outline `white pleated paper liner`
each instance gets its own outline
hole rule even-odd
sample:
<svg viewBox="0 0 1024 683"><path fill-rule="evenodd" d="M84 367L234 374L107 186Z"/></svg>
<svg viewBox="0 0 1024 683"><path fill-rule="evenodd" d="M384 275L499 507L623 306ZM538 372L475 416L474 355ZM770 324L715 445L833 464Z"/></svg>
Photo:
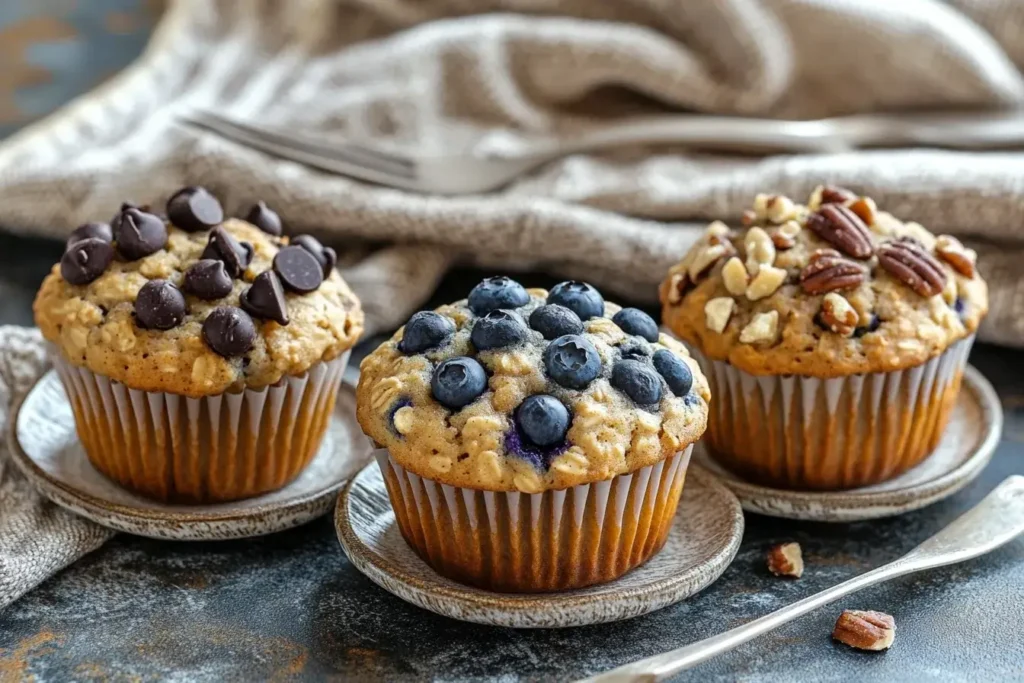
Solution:
<svg viewBox="0 0 1024 683"><path fill-rule="evenodd" d="M402 535L419 556L437 572L459 582L501 592L539 592L567 590L610 581L648 560L663 547L679 503L692 446L656 464L604 481L534 494L485 491L448 485L418 476L402 467L381 448L376 455Z"/></svg>
<svg viewBox="0 0 1024 683"><path fill-rule="evenodd" d="M279 489L295 478L314 456L326 429L349 356L347 352L337 358L316 364L300 376L285 377L276 385L195 399L171 393L136 390L68 362L58 353L53 354L54 364L73 408L78 435L92 464L110 479L139 494L162 501L200 503L236 500Z"/></svg>
<svg viewBox="0 0 1024 683"><path fill-rule="evenodd" d="M918 366L898 371L860 374L826 379L798 376L756 376L737 369L726 361L711 361L691 346L691 351L708 378L712 394L706 442L717 462L752 482L788 489L827 490L851 489L888 480L918 464L937 446L954 404L973 341L974 335L953 344L943 353Z"/></svg>

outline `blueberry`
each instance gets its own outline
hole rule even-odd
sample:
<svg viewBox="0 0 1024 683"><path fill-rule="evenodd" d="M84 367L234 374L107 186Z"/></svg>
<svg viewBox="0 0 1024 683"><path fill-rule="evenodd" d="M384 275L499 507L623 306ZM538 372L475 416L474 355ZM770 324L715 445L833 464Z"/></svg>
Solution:
<svg viewBox="0 0 1024 683"><path fill-rule="evenodd" d="M583 332L583 325L579 317L572 311L564 306L556 304L548 304L539 307L530 315L529 322L531 328L540 332L546 340L552 340L567 334L579 334Z"/></svg>
<svg viewBox="0 0 1024 683"><path fill-rule="evenodd" d="M578 315L581 320L585 321L593 317L603 316L604 310L604 301L597 289L585 282L573 281L568 281L555 285L551 290L547 298L547 304L559 304L568 308Z"/></svg>
<svg viewBox="0 0 1024 683"><path fill-rule="evenodd" d="M642 361L647 361L650 357L652 352L650 347L646 341L642 339L632 337L625 339L618 347L621 358L630 358Z"/></svg>
<svg viewBox="0 0 1024 683"><path fill-rule="evenodd" d="M433 374L431 381L432 393L435 399L445 406L451 409L459 409L472 402L483 393L487 385L487 377L483 368L476 360L466 357L456 357L447 360L438 365Z"/></svg>
<svg viewBox="0 0 1024 683"><path fill-rule="evenodd" d="M658 325L647 313L635 308L624 308L613 316L612 321L627 334L638 336L650 342L656 342L658 338Z"/></svg>
<svg viewBox="0 0 1024 683"><path fill-rule="evenodd" d="M690 392L693 382L693 376L689 365L683 360L669 350L663 349L656 351L653 357L653 366L666 382L673 393L677 396L684 396Z"/></svg>
<svg viewBox="0 0 1024 683"><path fill-rule="evenodd" d="M662 395L662 384L657 374L647 365L639 361L631 359L617 361L613 367L611 378L611 384L631 398L637 404L648 405L657 403Z"/></svg>
<svg viewBox="0 0 1024 683"><path fill-rule="evenodd" d="M522 342L528 337L528 330L522 319L518 314L505 310L495 310L476 320L471 333L471 340L475 348L480 351L511 346Z"/></svg>
<svg viewBox="0 0 1024 683"><path fill-rule="evenodd" d="M421 311L414 314L405 325L402 339L398 342L398 350L405 354L413 354L436 348L445 342L455 331L454 322L449 318L433 311Z"/></svg>
<svg viewBox="0 0 1024 683"><path fill-rule="evenodd" d="M505 276L498 276L485 279L473 288L468 297L469 308L477 315L483 315L493 310L518 308L528 303L530 299L529 295L521 284Z"/></svg>
<svg viewBox="0 0 1024 683"><path fill-rule="evenodd" d="M881 320L877 315L872 314L869 324L866 326L862 326L855 328L853 335L854 339L861 337L865 334L876 331L881 326Z"/></svg>
<svg viewBox="0 0 1024 683"><path fill-rule="evenodd" d="M596 349L590 341L580 335L565 335L551 342L543 353L543 359L547 373L559 385L574 389L583 389L601 373L601 361Z"/></svg>
<svg viewBox="0 0 1024 683"><path fill-rule="evenodd" d="M954 303L953 307L956 313L961 316L965 313L965 304L963 299L958 296Z"/></svg>
<svg viewBox="0 0 1024 683"><path fill-rule="evenodd" d="M518 427L529 442L540 447L548 447L562 442L568 430L570 419L568 410L558 399L549 395L535 395L526 399L517 409L515 417Z"/></svg>

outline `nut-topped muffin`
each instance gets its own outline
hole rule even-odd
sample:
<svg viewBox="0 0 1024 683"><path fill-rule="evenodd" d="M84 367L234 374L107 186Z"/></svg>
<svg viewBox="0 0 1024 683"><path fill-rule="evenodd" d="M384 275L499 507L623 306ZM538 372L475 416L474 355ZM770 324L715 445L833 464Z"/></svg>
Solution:
<svg viewBox="0 0 1024 683"><path fill-rule="evenodd" d="M138 493L165 500L197 502L236 499L279 488L296 476L317 451L331 411L349 350L361 334L363 315L357 299L335 270L336 254L310 236L282 237L280 218L261 202L249 214L249 221L225 218L219 201L203 188L185 188L169 199L166 217L126 203L110 223L89 223L72 232L63 257L44 281L34 303L35 321L55 348L54 359L74 408L80 438L92 462L106 475Z"/></svg>
<svg viewBox="0 0 1024 683"><path fill-rule="evenodd" d="M403 534L417 552L441 572L455 579L499 590L520 591L559 590L609 580L645 561L663 545L679 498L691 446L704 432L710 395L705 379L682 345L659 332L655 321L641 311L606 303L598 291L584 282L561 282L550 291L527 289L505 276L482 281L464 301L414 315L396 335L363 360L356 408L362 428L381 450L381 465ZM423 505L435 492L456 491L444 509ZM593 555L602 542L620 548L599 559ZM543 537L515 531L522 529L548 528ZM638 505L623 513L625 496L632 496ZM499 513L517 505L524 518ZM502 557L522 558L524 564L509 565ZM483 545L502 546L501 553L488 553ZM429 496L419 497L409 478L414 487L426 486ZM479 528L490 528L487 539L474 531ZM520 504L519 493L534 494ZM549 547L560 534L566 540Z"/></svg>
<svg viewBox="0 0 1024 683"><path fill-rule="evenodd" d="M874 201L842 188L824 186L816 189L805 207L781 195L758 195L737 232L717 220L661 284L664 323L692 348L710 380L716 401L710 421L708 443L723 464L759 482L788 487L824 489L848 488L886 480L919 463L937 444L960 386L960 378L976 330L988 307L986 286L975 270L975 255L952 236L934 236L918 223L904 222L876 208Z"/></svg>

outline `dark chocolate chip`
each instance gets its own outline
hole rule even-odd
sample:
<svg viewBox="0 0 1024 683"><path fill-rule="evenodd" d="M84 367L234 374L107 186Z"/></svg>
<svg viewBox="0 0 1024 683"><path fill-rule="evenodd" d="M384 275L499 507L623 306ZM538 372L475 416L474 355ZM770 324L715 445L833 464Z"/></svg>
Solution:
<svg viewBox="0 0 1024 683"><path fill-rule="evenodd" d="M117 215L111 227L118 251L126 260L136 260L154 253L163 248L167 244L168 234L164 221L157 216L137 208L128 208Z"/></svg>
<svg viewBox="0 0 1024 683"><path fill-rule="evenodd" d="M80 240L71 245L65 252L60 263L60 272L65 281L74 285L84 285L98 278L106 269L113 259L114 251L112 245L99 238L93 237Z"/></svg>
<svg viewBox="0 0 1024 683"><path fill-rule="evenodd" d="M148 329L166 330L175 327L181 323L186 313L186 304L184 296L174 284L166 280L150 280L140 289L135 302L135 319L139 326Z"/></svg>
<svg viewBox="0 0 1024 683"><path fill-rule="evenodd" d="M178 191L169 199L166 210L171 222L176 226L190 232L196 232L211 229L223 221L225 215L218 199L203 187L185 187Z"/></svg>
<svg viewBox="0 0 1024 683"><path fill-rule="evenodd" d="M213 310L207 317L202 326L202 336L207 345L215 352L224 357L234 357L242 355L252 348L256 337L256 328L250 316L241 309L231 306L222 306Z"/></svg>
<svg viewBox="0 0 1024 683"><path fill-rule="evenodd" d="M278 214L267 206L261 199L250 208L245 218L246 221L254 225L264 232L274 236L280 236L283 232L283 227L282 222Z"/></svg>
<svg viewBox="0 0 1024 683"><path fill-rule="evenodd" d="M144 212L152 213L150 205L148 204L139 205L130 201L126 201L121 204L118 212L112 218L110 222L112 226L117 220L120 214L129 209L138 209Z"/></svg>
<svg viewBox="0 0 1024 683"><path fill-rule="evenodd" d="M110 225L106 223L96 222L89 222L78 227L71 233L66 243L66 247L69 247L76 242L88 238L98 238L105 242L110 243L114 240Z"/></svg>
<svg viewBox="0 0 1024 683"><path fill-rule="evenodd" d="M314 256L322 268L324 279L328 277L335 266L337 261L337 256L335 250L329 247L325 247L313 236L304 234L296 236L290 240L290 244L302 247Z"/></svg>
<svg viewBox="0 0 1024 683"><path fill-rule="evenodd" d="M241 293L240 300L242 308L247 312L257 317L276 321L283 326L289 324L285 295L281 281L275 272L268 270L257 276L250 287Z"/></svg>
<svg viewBox="0 0 1024 683"><path fill-rule="evenodd" d="M298 293L307 293L316 290L323 281L323 269L313 254L300 246L287 246L279 251L273 261L273 269L279 276L285 288Z"/></svg>
<svg viewBox="0 0 1024 683"><path fill-rule="evenodd" d="M183 289L188 293L205 300L215 300L228 295L232 290L232 278L227 272L223 262L216 259L201 259L188 268L184 274Z"/></svg>
<svg viewBox="0 0 1024 683"><path fill-rule="evenodd" d="M223 227L217 227L211 231L207 246L202 253L201 258L220 260L225 264L228 274L235 278L240 278L251 261L254 251L252 245L246 242L240 242Z"/></svg>

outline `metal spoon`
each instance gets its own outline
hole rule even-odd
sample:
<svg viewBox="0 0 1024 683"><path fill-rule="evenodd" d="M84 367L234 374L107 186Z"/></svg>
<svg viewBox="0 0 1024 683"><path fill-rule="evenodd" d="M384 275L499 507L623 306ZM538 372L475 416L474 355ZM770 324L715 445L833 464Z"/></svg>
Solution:
<svg viewBox="0 0 1024 683"><path fill-rule="evenodd" d="M651 683L664 680L682 671L730 650L815 609L863 588L921 570L957 563L983 555L1007 543L1024 532L1024 476L1015 475L1006 479L977 505L903 557L746 624L723 633L671 651L644 659L586 679L584 683Z"/></svg>

